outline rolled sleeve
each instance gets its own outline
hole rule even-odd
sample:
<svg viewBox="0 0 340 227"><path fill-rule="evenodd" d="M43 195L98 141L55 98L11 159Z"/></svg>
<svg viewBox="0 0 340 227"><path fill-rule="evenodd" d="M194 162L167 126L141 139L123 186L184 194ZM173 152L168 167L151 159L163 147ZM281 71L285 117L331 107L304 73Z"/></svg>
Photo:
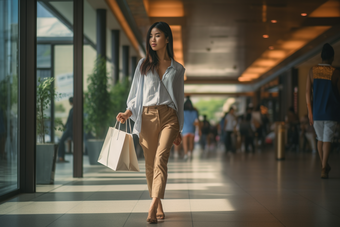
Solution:
<svg viewBox="0 0 340 227"><path fill-rule="evenodd" d="M138 111L138 106L139 106L137 102L137 90L142 88L139 88L141 75L140 70L141 63L143 62L143 59L141 59L138 64L135 70L135 71L132 83L127 101L127 109L131 111L132 113L131 119L135 121L137 117Z"/></svg>

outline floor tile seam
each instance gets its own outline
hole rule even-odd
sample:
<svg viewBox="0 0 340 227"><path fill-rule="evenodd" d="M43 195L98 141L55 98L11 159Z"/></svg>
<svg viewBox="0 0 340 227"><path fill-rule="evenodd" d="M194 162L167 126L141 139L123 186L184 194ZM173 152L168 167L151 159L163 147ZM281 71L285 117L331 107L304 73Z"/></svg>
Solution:
<svg viewBox="0 0 340 227"><path fill-rule="evenodd" d="M321 205L309 199L304 196L299 194L299 195L312 203L323 209L327 211L331 214L335 215L335 216L339 217L339 215L334 213Z"/></svg>
<svg viewBox="0 0 340 227"><path fill-rule="evenodd" d="M91 201L87 199L91 198L90 197L96 193L98 192L92 192L92 193L82 200L82 202Z"/></svg>
<svg viewBox="0 0 340 227"><path fill-rule="evenodd" d="M135 203L135 204L128 216L125 221L122 227L124 227L131 215L134 209L137 205L140 200L141 202L141 199L143 195L146 190L145 190L140 194L140 198L139 196L137 203Z"/></svg>
<svg viewBox="0 0 340 227"><path fill-rule="evenodd" d="M47 227L51 225L62 217L66 215L67 213L68 215L68 212L76 207L81 204L85 202L83 201L79 201L79 202L75 204L72 208L68 209L68 211L67 211L59 216L59 217L54 220L45 227Z"/></svg>
<svg viewBox="0 0 340 227"><path fill-rule="evenodd" d="M247 194L257 202L271 214L278 222L284 226L286 226L280 221L282 220L280 220L266 207L260 202L252 195L248 192L241 186L232 178L231 178L235 183L237 185Z"/></svg>
<svg viewBox="0 0 340 227"><path fill-rule="evenodd" d="M285 224L273 213L265 206L254 197L251 195L250 194L251 197L265 208L277 221L284 226L285 226L287 225L283 225Z"/></svg>
<svg viewBox="0 0 340 227"><path fill-rule="evenodd" d="M51 225L65 215L66 213L62 214L60 214L60 216L55 219L45 226L47 227Z"/></svg>
<svg viewBox="0 0 340 227"><path fill-rule="evenodd" d="M3 216L10 215L10 213L15 212L17 210L27 206L33 203L33 201L29 201L28 204L27 204L15 209L5 213L4 215L3 213ZM1 218L1 214L0 216Z"/></svg>
<svg viewBox="0 0 340 227"><path fill-rule="evenodd" d="M47 192L42 192L45 194L50 193L57 189L62 187L69 183L73 182L78 181L78 179L74 179L74 180L66 182L67 183L62 184L59 186L55 188L54 188L51 190Z"/></svg>
<svg viewBox="0 0 340 227"><path fill-rule="evenodd" d="M192 214L191 202L190 191L192 191L192 190L188 188L188 196L189 202L190 214L192 227L194 227L193 212ZM189 183L189 179L187 177L186 179L186 183L188 184Z"/></svg>

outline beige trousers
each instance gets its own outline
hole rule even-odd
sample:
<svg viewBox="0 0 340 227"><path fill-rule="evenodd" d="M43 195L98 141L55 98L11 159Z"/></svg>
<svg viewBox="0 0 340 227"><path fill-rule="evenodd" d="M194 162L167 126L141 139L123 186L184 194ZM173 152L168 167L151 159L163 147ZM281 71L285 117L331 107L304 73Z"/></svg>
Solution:
<svg viewBox="0 0 340 227"><path fill-rule="evenodd" d="M170 150L174 141L178 135L179 131L179 125L177 115L175 110L165 105L159 106L143 107L141 131L139 135L139 141L143 149L145 159L146 175L148 188L151 198L156 197L163 200L164 196L167 178L167 165L170 153Z"/></svg>

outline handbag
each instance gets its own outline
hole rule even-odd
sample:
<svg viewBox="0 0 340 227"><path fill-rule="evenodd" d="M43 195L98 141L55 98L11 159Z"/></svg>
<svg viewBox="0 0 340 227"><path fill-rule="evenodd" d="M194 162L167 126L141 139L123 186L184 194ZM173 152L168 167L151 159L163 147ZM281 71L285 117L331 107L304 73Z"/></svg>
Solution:
<svg viewBox="0 0 340 227"><path fill-rule="evenodd" d="M131 132L131 124L130 119L128 119L130 127L130 133L127 133L127 124L126 127L126 132L120 130L120 122L117 130L117 121L114 127L109 127L101 152L98 159L98 162L110 168L115 171L135 171L139 172L138 162L134 146L133 139Z"/></svg>

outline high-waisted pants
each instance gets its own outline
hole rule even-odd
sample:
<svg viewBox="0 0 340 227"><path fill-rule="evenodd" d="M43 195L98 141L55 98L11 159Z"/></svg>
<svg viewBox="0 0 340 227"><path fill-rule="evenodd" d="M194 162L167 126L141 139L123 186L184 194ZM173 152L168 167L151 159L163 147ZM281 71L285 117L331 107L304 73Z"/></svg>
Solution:
<svg viewBox="0 0 340 227"><path fill-rule="evenodd" d="M177 115L175 110L165 105L161 105L159 106L143 107L141 131L139 135L139 141L143 149L145 159L146 175L148 188L151 198L156 197L162 199L164 198L165 189L167 180L167 165L170 153L170 150L174 141L177 137L179 132L179 125Z"/></svg>

